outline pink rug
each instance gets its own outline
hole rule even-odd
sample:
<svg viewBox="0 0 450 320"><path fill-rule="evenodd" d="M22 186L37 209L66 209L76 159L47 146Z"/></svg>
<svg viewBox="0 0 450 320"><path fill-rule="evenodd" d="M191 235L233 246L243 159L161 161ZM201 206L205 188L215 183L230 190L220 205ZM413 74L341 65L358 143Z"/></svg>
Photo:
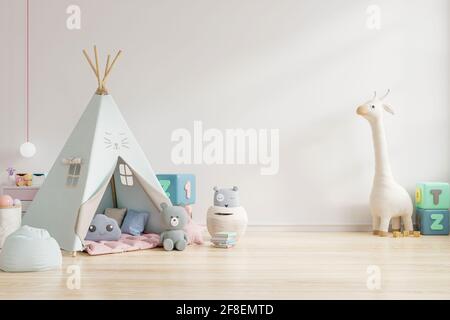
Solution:
<svg viewBox="0 0 450 320"><path fill-rule="evenodd" d="M90 255L99 255L117 253L155 248L159 245L160 239L159 235L155 234L144 234L140 236L134 236L126 234L122 234L120 239L117 241L100 241L98 242L86 240L85 243L85 251Z"/></svg>

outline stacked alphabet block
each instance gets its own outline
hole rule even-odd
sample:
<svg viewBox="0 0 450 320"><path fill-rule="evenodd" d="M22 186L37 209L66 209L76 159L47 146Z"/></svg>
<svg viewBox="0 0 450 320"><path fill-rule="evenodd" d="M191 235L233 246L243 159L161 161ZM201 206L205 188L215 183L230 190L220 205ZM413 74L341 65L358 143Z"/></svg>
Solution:
<svg viewBox="0 0 450 320"><path fill-rule="evenodd" d="M196 182L195 175L191 174L157 174L157 178L167 196L171 201L173 205L182 206L187 210L188 214L192 217L192 211L191 204L194 204L196 199Z"/></svg>
<svg viewBox="0 0 450 320"><path fill-rule="evenodd" d="M416 215L420 228L421 235L449 235L449 219L450 197L450 186L448 183L430 182L425 182L423 183L418 183L416 189Z"/></svg>

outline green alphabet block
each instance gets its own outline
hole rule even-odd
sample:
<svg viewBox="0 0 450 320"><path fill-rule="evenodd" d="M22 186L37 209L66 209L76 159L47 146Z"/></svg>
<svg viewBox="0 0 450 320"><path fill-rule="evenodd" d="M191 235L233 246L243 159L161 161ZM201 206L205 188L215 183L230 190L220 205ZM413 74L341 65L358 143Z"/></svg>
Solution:
<svg viewBox="0 0 450 320"><path fill-rule="evenodd" d="M450 187L448 183L432 182L424 182L422 183L418 183L416 189L416 207L422 209L450 209Z"/></svg>
<svg viewBox="0 0 450 320"><path fill-rule="evenodd" d="M449 235L449 210L436 210L418 209L416 213L418 218L421 234L426 235Z"/></svg>

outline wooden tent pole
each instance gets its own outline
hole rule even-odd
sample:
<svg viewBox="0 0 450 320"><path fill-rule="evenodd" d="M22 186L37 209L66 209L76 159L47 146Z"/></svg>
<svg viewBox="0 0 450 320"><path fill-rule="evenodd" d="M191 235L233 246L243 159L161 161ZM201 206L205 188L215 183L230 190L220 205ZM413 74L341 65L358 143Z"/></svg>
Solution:
<svg viewBox="0 0 450 320"><path fill-rule="evenodd" d="M111 60L111 55L107 55L107 60L105 68L103 75L101 73L99 65L99 60L97 47L94 44L94 55L95 61L91 60L86 50L83 50L83 53L87 60L97 79L98 85L96 92L96 94L103 95L107 95L108 93L106 89L106 81L110 74L112 69L122 52L120 49L112 61Z"/></svg>
<svg viewBox="0 0 450 320"><path fill-rule="evenodd" d="M112 62L105 74L104 79L103 77L103 82L105 82L111 71L115 63L121 54L122 52L123 51L119 50Z"/></svg>
<svg viewBox="0 0 450 320"><path fill-rule="evenodd" d="M98 53L97 47L94 45L95 64L96 68L96 72L98 83L98 89L101 90L102 88L102 84L100 76L99 64Z"/></svg>
<svg viewBox="0 0 450 320"><path fill-rule="evenodd" d="M96 76L97 78L97 74L94 66L91 59L90 58L88 54L84 48L83 53L87 60L91 68Z"/></svg>
<svg viewBox="0 0 450 320"><path fill-rule="evenodd" d="M102 80L102 86L105 87L105 80L110 64L110 60L111 56L109 53L107 56L107 60L104 73Z"/></svg>

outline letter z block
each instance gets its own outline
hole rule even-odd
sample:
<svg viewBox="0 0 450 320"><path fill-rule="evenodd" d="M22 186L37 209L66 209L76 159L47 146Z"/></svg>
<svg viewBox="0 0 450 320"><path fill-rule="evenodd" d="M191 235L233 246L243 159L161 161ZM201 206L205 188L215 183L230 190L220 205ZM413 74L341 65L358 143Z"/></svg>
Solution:
<svg viewBox="0 0 450 320"><path fill-rule="evenodd" d="M449 210L437 210L417 209L416 215L418 219L420 227L421 234L426 235L449 235Z"/></svg>
<svg viewBox="0 0 450 320"><path fill-rule="evenodd" d="M185 205L194 204L196 200L196 182L195 175L191 174L157 174L157 178L166 194L169 198L173 205Z"/></svg>
<svg viewBox="0 0 450 320"><path fill-rule="evenodd" d="M430 182L425 182L423 183L418 183L416 189L416 207L422 209L450 209L450 187L448 183Z"/></svg>

